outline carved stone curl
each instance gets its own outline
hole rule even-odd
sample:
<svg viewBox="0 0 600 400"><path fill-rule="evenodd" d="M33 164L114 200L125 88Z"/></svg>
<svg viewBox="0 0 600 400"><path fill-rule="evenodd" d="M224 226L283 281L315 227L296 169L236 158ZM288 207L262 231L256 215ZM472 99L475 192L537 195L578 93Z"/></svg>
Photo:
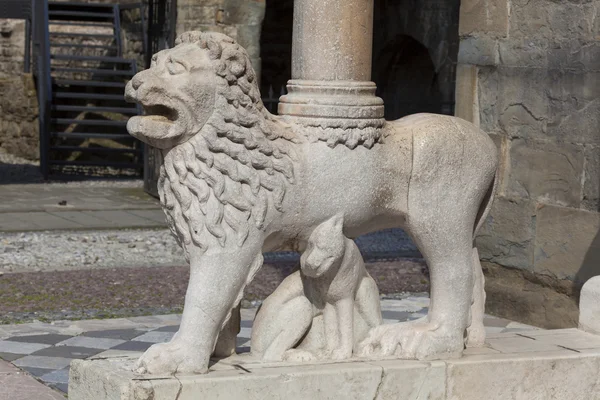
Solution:
<svg viewBox="0 0 600 400"><path fill-rule="evenodd" d="M226 325L245 288L262 264L262 252L291 246L302 251L316 228L339 215L344 236L351 237L382 229L402 226L409 232L428 263L431 277L431 305L428 316L418 321L373 327L357 348L360 354L375 357L394 355L400 358L427 359L461 356L467 335L480 341L483 334L482 311L481 269L473 244L474 235L487 216L492 199L498 158L496 148L489 137L470 123L448 116L418 114L380 125L325 127L297 123L294 119L273 116L264 108L247 52L227 36L216 33L187 32L178 39L176 47L157 53L150 68L137 74L126 87L126 99L142 104L147 114L129 119L128 132L141 140L163 150L164 160L159 179L159 195L170 227L189 259L191 272L180 329L170 342L152 346L138 361L138 371L152 373L205 372L222 328ZM324 138L322 129L341 129L333 142Z"/></svg>

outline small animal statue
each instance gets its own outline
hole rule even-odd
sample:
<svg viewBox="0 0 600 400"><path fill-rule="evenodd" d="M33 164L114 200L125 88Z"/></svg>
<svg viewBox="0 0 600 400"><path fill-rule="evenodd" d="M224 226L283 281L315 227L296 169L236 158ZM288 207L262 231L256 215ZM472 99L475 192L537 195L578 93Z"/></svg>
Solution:
<svg viewBox="0 0 600 400"><path fill-rule="evenodd" d="M318 226L309 237L306 249L301 258L301 269L287 277L283 282L264 302L256 317L253 325L251 347L252 353L270 361L308 361L318 358L339 360L350 358L356 344L366 337L369 330L382 324L379 294L376 283L366 270L360 251L354 242L343 235L343 215L337 215Z"/></svg>
<svg viewBox="0 0 600 400"><path fill-rule="evenodd" d="M150 68L135 75L125 88L125 99L139 103L146 113L128 119L128 133L161 150L163 158L157 187L168 224L190 263L190 275L180 329L170 342L152 345L139 360L137 372L162 374L206 372L213 352L226 353L227 347L217 346L217 339L229 321L246 288L262 265L264 252L290 248L302 253L314 229L337 214L343 214L343 233L349 238L388 228L403 228L409 233L428 263L431 279L431 304L427 317L420 322L391 324L374 327L360 344L361 352L374 357L394 356L405 359L438 359L462 356L466 337L471 340L483 338L483 299L480 281L481 267L474 248L474 237L488 215L493 197L498 159L497 148L488 135L467 121L445 115L417 114L393 121L344 118L328 121L271 115L262 103L256 76L246 51L228 36L212 32L186 32L179 37L174 47L155 54Z"/></svg>

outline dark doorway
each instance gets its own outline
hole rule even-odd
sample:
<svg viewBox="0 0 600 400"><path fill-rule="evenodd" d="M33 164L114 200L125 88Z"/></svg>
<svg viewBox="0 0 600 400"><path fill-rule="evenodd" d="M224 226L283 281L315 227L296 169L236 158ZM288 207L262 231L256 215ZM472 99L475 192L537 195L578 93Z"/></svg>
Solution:
<svg viewBox="0 0 600 400"><path fill-rule="evenodd" d="M429 112L453 115L454 111L455 77L459 41L458 27L460 0L375 0L372 79L378 86L377 94L384 99L386 109L385 114L386 119L391 120L419 112Z"/></svg>

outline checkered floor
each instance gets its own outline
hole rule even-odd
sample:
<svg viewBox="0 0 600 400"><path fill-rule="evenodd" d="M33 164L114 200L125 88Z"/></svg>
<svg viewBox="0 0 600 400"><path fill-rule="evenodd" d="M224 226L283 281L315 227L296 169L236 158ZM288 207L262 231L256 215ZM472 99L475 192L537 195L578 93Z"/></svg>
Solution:
<svg viewBox="0 0 600 400"><path fill-rule="evenodd" d="M69 365L72 360L97 357L140 354L153 344L169 341L179 327L179 316L155 316L124 319L69 322L65 321L49 324L38 323L8 326L0 326L0 335L3 331L5 336L0 336L0 357L36 377L49 386L67 393ZM415 296L397 300L382 299L382 311L385 323L410 320L426 315L429 298L421 296ZM243 309L241 327L237 343L239 353L249 351L252 322L256 309ZM513 330L531 329L532 327L493 317L486 317L486 329L491 333Z"/></svg>

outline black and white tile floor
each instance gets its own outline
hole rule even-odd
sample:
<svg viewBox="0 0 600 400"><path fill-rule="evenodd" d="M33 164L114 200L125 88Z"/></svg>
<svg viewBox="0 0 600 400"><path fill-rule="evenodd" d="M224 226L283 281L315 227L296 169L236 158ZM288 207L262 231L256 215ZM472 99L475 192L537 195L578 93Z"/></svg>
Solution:
<svg viewBox="0 0 600 400"><path fill-rule="evenodd" d="M0 357L36 377L44 383L67 394L69 365L72 360L93 357L140 354L153 344L169 341L178 329L180 320L180 315L155 316L101 320L59 321L51 323L36 323L13 325L0 325ZM382 299L382 311L385 323L410 320L426 315L429 302L428 297L415 295L400 299ZM249 351L252 323L256 309L243 309L241 327L237 342L239 353ZM529 326L493 317L485 317L486 330L490 333L536 329Z"/></svg>

